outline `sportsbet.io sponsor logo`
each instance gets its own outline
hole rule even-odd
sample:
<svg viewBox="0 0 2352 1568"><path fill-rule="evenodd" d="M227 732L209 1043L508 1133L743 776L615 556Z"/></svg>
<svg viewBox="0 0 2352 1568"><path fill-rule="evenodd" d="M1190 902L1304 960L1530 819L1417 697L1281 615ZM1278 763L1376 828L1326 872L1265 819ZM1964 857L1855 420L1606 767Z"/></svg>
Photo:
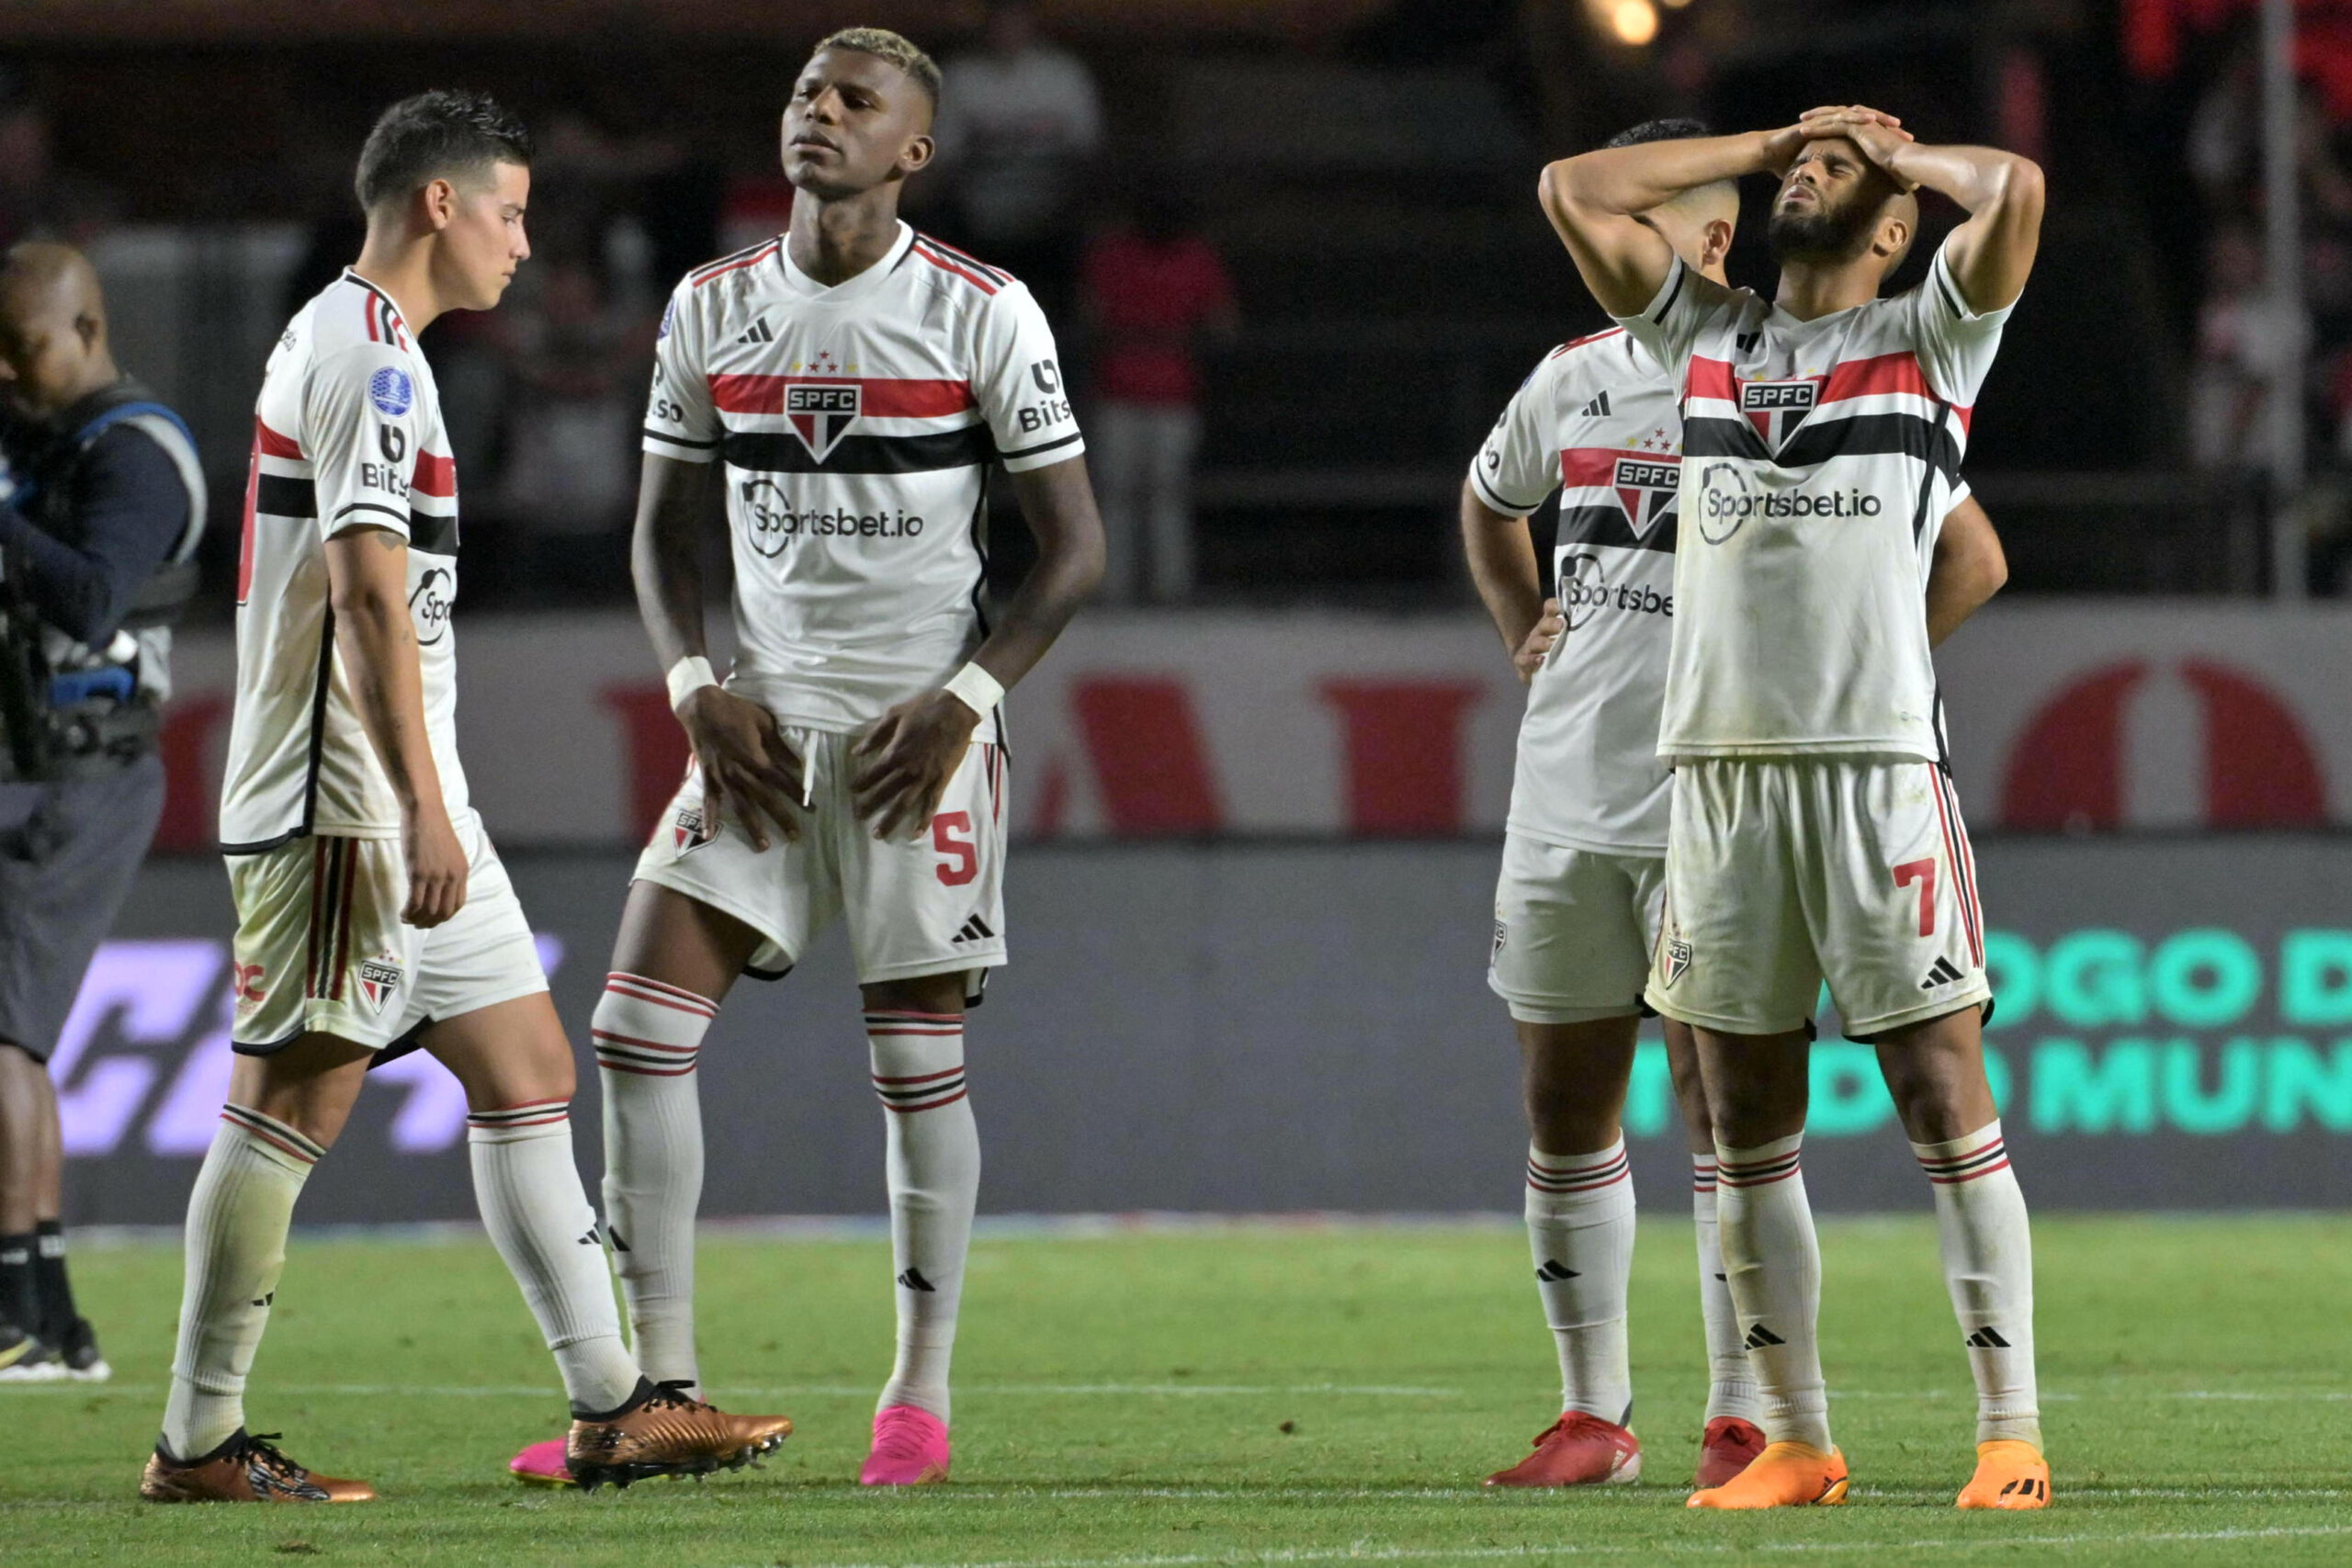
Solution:
<svg viewBox="0 0 2352 1568"><path fill-rule="evenodd" d="M2291 929L2267 948L2229 929L2211 927L2178 931L2158 940L2108 927L2071 930L2042 945L2016 931L1988 931L1984 957L1997 1004L1986 1037L1987 1071L2004 1116L2042 1136L2264 1136L2311 1133L2352 1134L2352 930ZM1839 1039L1826 1017L1811 1055L1810 1136L1876 1134L1895 1122L1872 1047ZM1630 1133L1660 1137L1679 1129L1663 1046L1643 1044L1624 1119Z"/></svg>
<svg viewBox="0 0 2352 1568"><path fill-rule="evenodd" d="M448 627L454 595L454 578L447 570L435 566L423 573L408 602L419 646L432 646L441 641Z"/></svg>
<svg viewBox="0 0 2352 1568"><path fill-rule="evenodd" d="M1819 493L1806 489L1758 491L1747 470L1735 462L1711 462L1702 468L1698 506L1701 536L1710 544L1725 544L1751 517L1777 520L1817 517L1875 518L1883 513L1883 502L1879 496L1850 486Z"/></svg>
<svg viewBox="0 0 2352 1568"><path fill-rule="evenodd" d="M741 481L739 491L747 538L755 552L767 558L779 555L796 537L915 538L923 532L924 518L899 511L862 514L840 509L798 511L776 483L764 478Z"/></svg>
<svg viewBox="0 0 2352 1568"><path fill-rule="evenodd" d="M1610 584L1597 554L1563 546L1555 554L1555 590L1570 632L1583 627L1601 610L1611 608L1627 613L1661 615L1670 618L1673 613L1673 594L1647 585Z"/></svg>

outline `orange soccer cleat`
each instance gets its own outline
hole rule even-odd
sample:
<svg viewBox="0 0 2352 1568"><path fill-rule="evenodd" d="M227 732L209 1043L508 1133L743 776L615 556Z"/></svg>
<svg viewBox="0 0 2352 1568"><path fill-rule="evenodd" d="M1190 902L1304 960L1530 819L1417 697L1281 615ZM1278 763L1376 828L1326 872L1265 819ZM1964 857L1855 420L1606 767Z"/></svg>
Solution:
<svg viewBox="0 0 2352 1568"><path fill-rule="evenodd" d="M1826 1452L1791 1440L1769 1444L1737 1476L1717 1487L1693 1493L1686 1506L1694 1508L1741 1510L1808 1506L1836 1506L1847 1501L1849 1475L1841 1453L1834 1447Z"/></svg>
<svg viewBox="0 0 2352 1568"><path fill-rule="evenodd" d="M2039 1449L2022 1440L1998 1439L1978 1444L1978 1463L1973 1477L1959 1495L1955 1506L1963 1509L1984 1508L2013 1510L2041 1509L2050 1506L2050 1468Z"/></svg>
<svg viewBox="0 0 2352 1568"><path fill-rule="evenodd" d="M158 1503L349 1503L374 1500L378 1495L368 1483L322 1476L295 1462L271 1444L277 1434L252 1435L241 1429L211 1453L186 1462L168 1456L160 1445L147 1462L139 1486L141 1499Z"/></svg>
<svg viewBox="0 0 2352 1568"><path fill-rule="evenodd" d="M1752 1423L1741 1418L1724 1416L1709 1421L1704 1430L1699 1463L1694 1480L1694 1487L1702 1490L1720 1487L1742 1472L1767 1447L1766 1436Z"/></svg>
<svg viewBox="0 0 2352 1568"><path fill-rule="evenodd" d="M703 1475L723 1469L740 1469L777 1448L793 1431L793 1422L782 1416L733 1416L687 1395L684 1383L663 1383L638 1403L610 1419L573 1421L566 1441L565 1467L575 1483L587 1492L607 1483L625 1488L636 1481L656 1476Z"/></svg>
<svg viewBox="0 0 2352 1568"><path fill-rule="evenodd" d="M1534 1438L1534 1451L1516 1465L1488 1476L1484 1484L1496 1487L1550 1487L1631 1483L1638 1479L1642 1463L1638 1440L1626 1427L1573 1410Z"/></svg>

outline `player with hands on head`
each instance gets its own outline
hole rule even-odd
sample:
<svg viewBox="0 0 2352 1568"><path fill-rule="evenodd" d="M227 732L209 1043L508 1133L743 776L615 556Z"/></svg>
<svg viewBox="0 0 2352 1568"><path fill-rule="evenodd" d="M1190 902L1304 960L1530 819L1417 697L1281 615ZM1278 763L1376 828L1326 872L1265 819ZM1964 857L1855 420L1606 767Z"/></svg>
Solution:
<svg viewBox="0 0 2352 1568"><path fill-rule="evenodd" d="M1525 1211L1540 1298L1559 1354L1563 1414L1520 1462L1487 1478L1491 1486L1555 1486L1633 1482L1641 1471L1625 1331L1635 1204L1621 1122L1664 891L1670 777L1657 746L1673 619L1676 558L1692 537L1678 513L1684 441L1677 384L1635 337L1617 327L1555 348L1523 382L1473 464L1461 498L1461 527L1471 574L1523 682L1530 682L1497 895L1489 986L1507 1001L1521 1047L1529 1126ZM1691 1156L1700 1290L1711 1373L1696 1483L1709 1488L1735 1477L1765 1447L1760 1414L1717 1242L1717 1183L1713 1133L1689 1026L1667 1018L1665 1043ZM1998 587L1998 542L1980 508L1966 499L1944 520L1926 594L1939 629L1958 625ZM1641 215L1690 269L1721 286L1740 209L1736 186L1727 179L1695 187ZM1556 489L1561 497L1548 600L1526 519ZM1706 136L1698 121L1668 118L1627 130L1612 148Z"/></svg>
<svg viewBox="0 0 2352 1568"><path fill-rule="evenodd" d="M633 556L640 609L695 759L638 864L594 1031L605 1098L606 1208L638 1351L658 1377L697 1387L692 1248L704 1161L695 1070L705 1034L738 976L781 977L832 919L845 919L860 983L873 1086L885 1112L899 1353L878 1403L863 1484L915 1484L944 1479L950 1466L948 1374L978 1181L978 1140L965 1078L964 1013L1006 953L1002 897L1007 769L1001 698L1039 660L1102 575L1104 543L1050 328L1022 282L915 231L898 217L905 183L930 164L940 75L928 56L895 32L854 28L827 37L797 73L781 118L782 164L797 193L788 232L695 270L675 288L657 347ZM1002 462L1037 545L1037 561L997 615L983 611L988 471ZM722 496L733 561L735 658L722 685L708 662L699 549ZM542 1444L515 1457L516 1474L560 1482L560 1457Z"/></svg>
<svg viewBox="0 0 2352 1568"><path fill-rule="evenodd" d="M1957 1498L1961 1507L2039 1508L2050 1499L2032 1365L2030 1230L1984 1075L1980 1021L1990 998L1973 867L1947 764L1923 584L1959 479L1971 412L2037 253L2044 182L2032 162L1991 148L1922 145L1893 116L1860 107L1824 107L1782 130L1598 151L1547 166L1540 196L1589 288L1678 383L1685 414L1680 512L1692 531L1676 558L1676 605L1658 750L1675 767L1664 921L1644 999L1692 1027L1717 1149L1721 1246L1772 1443L1736 1481L1694 1495L1693 1506L1747 1508L1842 1501L1846 1464L1831 1441L1816 1337L1820 1263L1801 1171L1812 1000L1826 977L1849 1036L1871 1043L1936 1200L1947 1282L1978 1389L1976 1472ZM1778 180L1770 236L1782 269L1774 301L1725 288L1686 266L1639 215L1679 191L1760 172ZM1879 295L1918 231L1918 188L1947 196L1966 212L1911 291Z"/></svg>
<svg viewBox="0 0 2352 1568"><path fill-rule="evenodd" d="M624 1347L595 1217L579 1183L568 1112L576 1071L526 918L469 798L455 741L456 475L432 373L415 335L447 310L492 309L524 260L531 143L521 123L486 96L431 91L394 104L370 131L355 183L368 225L359 260L298 312L271 355L260 396L239 577L237 690L220 828L239 921L233 946L235 1066L220 1125L189 1198L184 1298L163 1428L140 1485L152 1502L355 1502L376 1495L368 1484L315 1474L244 1426L243 1388L278 1289L292 1212L308 1175L343 1130L372 1061L416 1045L448 1067L467 1095L469 1158L481 1216L555 1356L574 1417L567 1439L572 1467L587 1485L742 1465L789 1434L784 1417L727 1416L648 1380Z"/></svg>

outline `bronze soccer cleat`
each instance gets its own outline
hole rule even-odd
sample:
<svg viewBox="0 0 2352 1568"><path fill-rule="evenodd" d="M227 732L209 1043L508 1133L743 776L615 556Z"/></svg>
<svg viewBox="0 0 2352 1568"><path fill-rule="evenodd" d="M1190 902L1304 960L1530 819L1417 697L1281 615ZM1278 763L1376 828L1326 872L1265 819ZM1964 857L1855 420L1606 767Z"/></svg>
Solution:
<svg viewBox="0 0 2352 1568"><path fill-rule="evenodd" d="M329 1477L308 1471L272 1445L278 1434L249 1434L242 1429L209 1455L185 1462L169 1458L161 1445L147 1462L139 1486L141 1498L155 1503L350 1503L375 1500L377 1492L365 1482Z"/></svg>
<svg viewBox="0 0 2352 1568"><path fill-rule="evenodd" d="M741 1469L776 1449L793 1430L792 1421L781 1416L734 1416L686 1395L683 1383L663 1383L644 1399L607 1420L574 1420L567 1439L566 1465L581 1490L591 1491L607 1483L625 1488L638 1480L659 1476L700 1476L722 1470Z"/></svg>

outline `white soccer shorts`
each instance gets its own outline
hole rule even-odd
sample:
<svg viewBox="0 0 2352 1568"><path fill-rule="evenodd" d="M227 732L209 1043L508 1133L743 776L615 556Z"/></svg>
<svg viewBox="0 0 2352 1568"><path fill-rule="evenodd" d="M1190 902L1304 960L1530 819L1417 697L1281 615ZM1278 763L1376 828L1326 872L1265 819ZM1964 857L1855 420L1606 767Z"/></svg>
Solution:
<svg viewBox="0 0 2352 1568"><path fill-rule="evenodd" d="M861 984L997 967L1007 962L1002 893L1007 768L1003 747L974 741L952 779L933 818L913 834L884 843L851 805L853 736L787 726L782 733L807 768L811 797L797 842L770 834L770 849L757 852L729 809L714 837L707 828L700 772L692 766L638 862L635 877L670 888L743 921L765 939L746 970L759 978L780 978L837 915L844 917Z"/></svg>
<svg viewBox="0 0 2352 1568"><path fill-rule="evenodd" d="M1507 835L1496 900L1494 942L1487 985L1507 1002L1513 1020L1536 1024L1563 1024L1638 1014L1664 891L1664 856L1654 853L1612 852L1558 845L1515 833Z"/></svg>
<svg viewBox="0 0 2352 1568"><path fill-rule="evenodd" d="M400 920L408 894L405 861L399 840L312 836L257 853L226 857L239 922L232 951L236 1003L232 1043L240 1054L266 1055L311 1032L326 1033L379 1051L420 1027L548 988L535 942L509 877L475 812L465 811L451 822L469 859L466 901L451 920L425 931Z"/></svg>
<svg viewBox="0 0 2352 1568"><path fill-rule="evenodd" d="M1861 1039L1989 1000L1975 869L1955 795L1941 768L1923 761L1826 757L1685 761L1675 767L1664 920L1645 998L1666 1016L1723 1032L1771 1035L1804 1027L1826 977L1848 1036Z"/></svg>

